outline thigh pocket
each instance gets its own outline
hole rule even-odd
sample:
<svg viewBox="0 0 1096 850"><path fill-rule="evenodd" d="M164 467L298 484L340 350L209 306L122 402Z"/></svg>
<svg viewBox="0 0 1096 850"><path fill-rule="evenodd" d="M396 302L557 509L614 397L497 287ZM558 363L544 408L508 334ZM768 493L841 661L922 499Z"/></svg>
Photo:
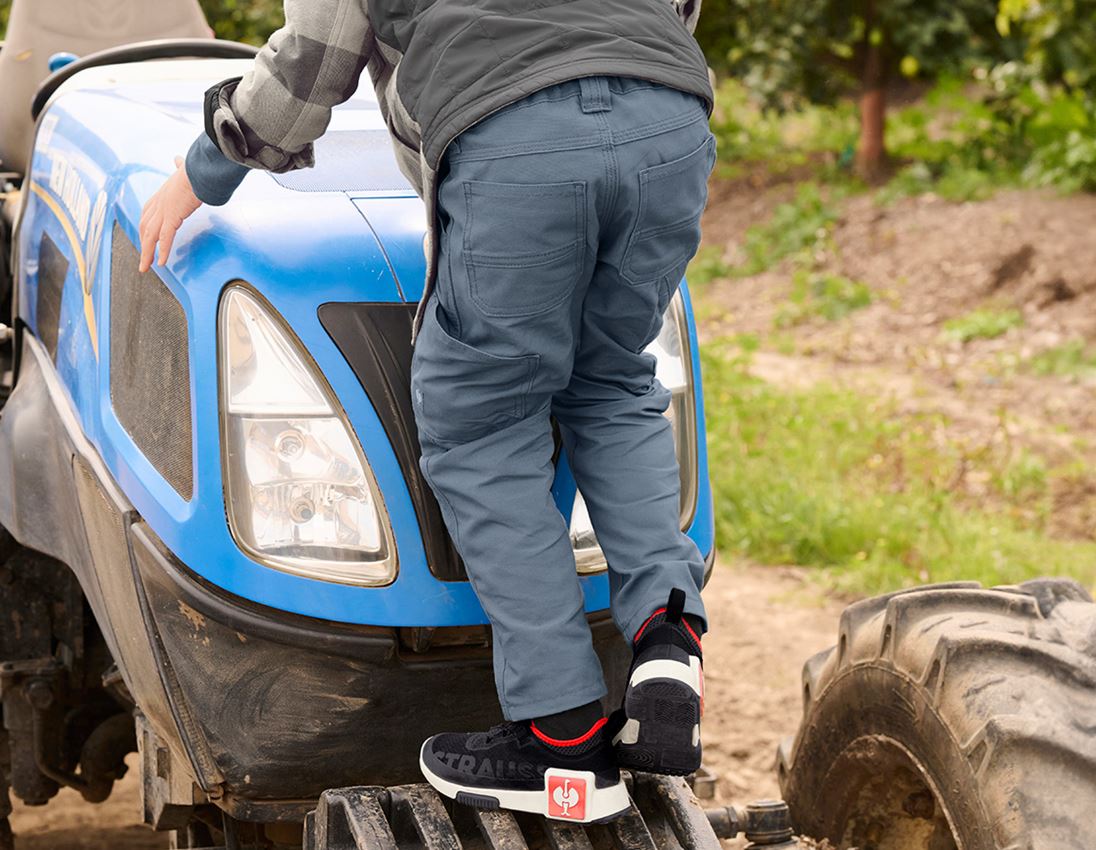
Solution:
<svg viewBox="0 0 1096 850"><path fill-rule="evenodd" d="M507 356L493 354L472 346L452 336L440 323L437 316L438 300L432 297L414 346L410 377L410 386L417 427L436 442L452 445L473 440L524 417L528 398L539 362L539 354Z"/></svg>
<svg viewBox="0 0 1096 850"><path fill-rule="evenodd" d="M518 184L478 181L465 181L466 218L464 225L463 254L468 274L471 300L486 315L500 317L530 316L550 309L569 299L582 274L585 257L586 215L585 182Z"/></svg>
<svg viewBox="0 0 1096 850"><path fill-rule="evenodd" d="M680 277L700 244L700 217L707 201L707 181L715 160L715 138L709 134L701 145L690 153L677 159L644 169L639 173L639 198L637 216L621 262L621 272L626 281L635 285L647 283L668 275Z"/></svg>

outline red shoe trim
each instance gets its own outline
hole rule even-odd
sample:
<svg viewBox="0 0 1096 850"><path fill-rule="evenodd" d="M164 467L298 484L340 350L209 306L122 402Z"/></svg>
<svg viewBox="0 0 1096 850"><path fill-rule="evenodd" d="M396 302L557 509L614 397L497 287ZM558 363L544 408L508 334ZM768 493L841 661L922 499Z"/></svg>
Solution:
<svg viewBox="0 0 1096 850"><path fill-rule="evenodd" d="M566 747L579 745L589 740L603 726L607 723L608 717L604 717L594 723L592 727L583 735L574 739L564 740L556 739L549 736L542 732L536 727L535 722L530 722L530 727L535 736L542 741L550 745L558 747Z"/></svg>
<svg viewBox="0 0 1096 850"><path fill-rule="evenodd" d="M633 643L638 642L649 623L659 614L665 613L666 609L663 607L653 612L641 626L633 639ZM683 617L681 623L691 636L696 643L698 648L702 647L701 640L695 631Z"/></svg>
<svg viewBox="0 0 1096 850"><path fill-rule="evenodd" d="M686 620L682 618L682 624L690 634L696 643L699 650L701 646L701 642L700 638Z"/></svg>
<svg viewBox="0 0 1096 850"><path fill-rule="evenodd" d="M633 638L633 643L638 642L644 631L651 621L658 615L666 612L666 608L664 607L656 610L645 620Z"/></svg>

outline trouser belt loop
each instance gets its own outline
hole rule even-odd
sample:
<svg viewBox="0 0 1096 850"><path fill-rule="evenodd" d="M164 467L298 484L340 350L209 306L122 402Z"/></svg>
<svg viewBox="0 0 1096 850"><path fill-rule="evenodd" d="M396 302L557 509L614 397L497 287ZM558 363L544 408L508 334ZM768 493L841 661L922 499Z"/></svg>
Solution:
<svg viewBox="0 0 1096 850"><path fill-rule="evenodd" d="M581 110L585 113L606 112L611 110L611 95L606 78L601 76L579 78Z"/></svg>

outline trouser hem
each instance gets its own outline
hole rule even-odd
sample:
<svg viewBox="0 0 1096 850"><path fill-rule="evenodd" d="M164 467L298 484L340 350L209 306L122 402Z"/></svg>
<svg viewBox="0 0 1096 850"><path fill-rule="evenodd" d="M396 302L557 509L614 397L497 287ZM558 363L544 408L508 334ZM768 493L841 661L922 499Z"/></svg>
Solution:
<svg viewBox="0 0 1096 850"><path fill-rule="evenodd" d="M519 702L502 704L503 715L506 720L513 721L531 720L536 718L569 710L596 701L601 702L608 692L604 682L596 685L592 684L565 694L555 694L548 698L537 700L523 700Z"/></svg>

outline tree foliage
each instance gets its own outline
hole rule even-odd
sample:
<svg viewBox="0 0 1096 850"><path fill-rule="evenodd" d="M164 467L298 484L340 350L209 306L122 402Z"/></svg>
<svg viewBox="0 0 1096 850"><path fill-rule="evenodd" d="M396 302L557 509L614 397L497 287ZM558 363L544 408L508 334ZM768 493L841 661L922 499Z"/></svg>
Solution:
<svg viewBox="0 0 1096 850"><path fill-rule="evenodd" d="M1003 35L1018 37L1024 46L1024 51L1031 75L1045 82L1058 83L1096 95L1096 0L1001 0L997 26Z"/></svg>
<svg viewBox="0 0 1096 850"><path fill-rule="evenodd" d="M996 5L992 0L705 0L698 35L714 68L743 77L752 89L766 96L775 105L786 106L796 95L821 103L859 88L863 84L864 62L872 46L881 50L886 77L934 75L956 69L969 62L999 58L1006 48L995 27Z"/></svg>
<svg viewBox="0 0 1096 850"><path fill-rule="evenodd" d="M200 0L201 5L211 25L219 38L262 45L276 29L284 24L283 0Z"/></svg>
<svg viewBox="0 0 1096 850"><path fill-rule="evenodd" d="M854 91L860 94L862 129L857 155L858 167L865 176L874 176L880 169L884 152L885 91L889 83L899 77L931 76L960 68L969 62L1002 56L1004 42L995 25L997 9L992 0L709 0L704 5L699 36L716 66L742 78L749 88L779 109L792 106L798 98L823 103Z"/></svg>

